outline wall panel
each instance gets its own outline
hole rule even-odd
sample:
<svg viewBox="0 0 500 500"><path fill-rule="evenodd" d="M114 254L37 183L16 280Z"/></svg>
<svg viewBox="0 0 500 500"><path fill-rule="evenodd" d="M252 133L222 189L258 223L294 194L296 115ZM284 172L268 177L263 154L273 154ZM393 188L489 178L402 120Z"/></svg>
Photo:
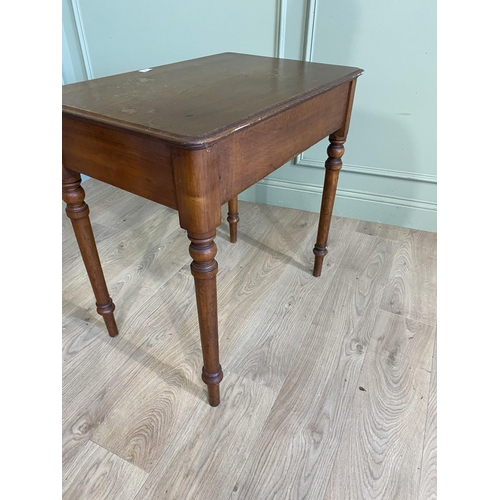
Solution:
<svg viewBox="0 0 500 500"><path fill-rule="evenodd" d="M329 0L303 0L302 53L298 57L316 62L357 66L366 70L358 81L350 132L339 183L339 197L334 214L435 231L437 207L436 192L436 7L435 0L423 0L419 2L398 2L394 0L382 0L378 2ZM273 174L258 187L242 195L250 199L315 211L319 211L323 168L328 143L325 139ZM291 45L295 44L299 36L298 32ZM287 40L292 37L287 30Z"/></svg>

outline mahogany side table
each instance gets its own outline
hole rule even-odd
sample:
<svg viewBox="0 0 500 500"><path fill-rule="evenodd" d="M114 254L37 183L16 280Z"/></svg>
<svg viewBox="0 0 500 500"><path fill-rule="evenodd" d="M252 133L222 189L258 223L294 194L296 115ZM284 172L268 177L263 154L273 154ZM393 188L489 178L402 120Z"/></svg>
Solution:
<svg viewBox="0 0 500 500"><path fill-rule="evenodd" d="M191 271L194 278L203 358L202 380L207 384L209 404L216 407L220 402L219 387L223 374L219 361L216 277L217 269L215 235L221 220L221 206L229 201L230 240L237 240L237 195L323 138L330 137L317 240L313 250L315 257L313 276L320 276L324 257L327 253L327 241L341 161L349 126L356 81L362 70L357 68L230 53L225 53L64 86L62 111L63 195L81 253L96 299L97 312L103 316L109 335L116 336L118 332L113 313L115 306L109 295L98 255L81 184L81 173L179 211L180 226L186 230L190 241Z"/></svg>

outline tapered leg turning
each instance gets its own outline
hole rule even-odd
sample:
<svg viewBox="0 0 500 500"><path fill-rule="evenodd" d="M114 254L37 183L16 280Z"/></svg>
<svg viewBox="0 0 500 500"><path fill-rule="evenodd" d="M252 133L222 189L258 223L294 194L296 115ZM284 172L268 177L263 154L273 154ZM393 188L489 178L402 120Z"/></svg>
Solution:
<svg viewBox="0 0 500 500"><path fill-rule="evenodd" d="M115 306L109 295L98 254L89 217L89 209L84 200L86 194L81 186L81 179L80 174L63 167L63 179L62 184L63 200L67 203L66 212L67 216L71 219L76 238L96 299L97 312L103 316L109 335L113 337L119 334L113 313Z"/></svg>
<svg viewBox="0 0 500 500"><path fill-rule="evenodd" d="M202 372L202 379L208 386L209 405L218 406L220 402L219 384L224 376L219 361L218 330L217 302L216 275L219 268L215 257L217 250L214 240L215 232L212 236L200 239L188 234L191 244L189 248L190 254L193 259L191 266L191 271L195 281L196 296L204 366Z"/></svg>
<svg viewBox="0 0 500 500"><path fill-rule="evenodd" d="M335 133L329 136L330 144L327 150L328 158L325 163L326 170L318 230L317 240L313 250L315 257L313 275L317 277L321 276L323 262L324 258L328 252L327 247L327 243L329 231L338 181L339 173L342 167L342 162L341 158L344 153L344 147L345 137L337 137Z"/></svg>
<svg viewBox="0 0 500 500"><path fill-rule="evenodd" d="M227 221L229 222L230 232L230 242L234 244L237 240L237 223L239 222L238 205L238 199L236 195L233 199L229 200L228 205L228 214Z"/></svg>

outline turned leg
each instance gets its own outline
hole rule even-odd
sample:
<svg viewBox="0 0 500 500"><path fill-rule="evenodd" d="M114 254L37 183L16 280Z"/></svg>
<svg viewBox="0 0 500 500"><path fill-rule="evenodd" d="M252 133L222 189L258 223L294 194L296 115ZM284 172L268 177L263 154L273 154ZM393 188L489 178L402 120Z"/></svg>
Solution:
<svg viewBox="0 0 500 500"><path fill-rule="evenodd" d="M204 364L202 372L202 380L208 385L209 405L218 406L220 402L219 384L224 376L219 361L218 332L216 276L218 269L218 265L215 257L217 250L214 240L215 233L209 237L201 239L188 234L191 243L189 249L190 254L193 259L191 266L191 271L195 281L196 298L198 311L199 324Z"/></svg>
<svg viewBox="0 0 500 500"><path fill-rule="evenodd" d="M313 250L315 257L313 276L318 277L321 275L323 260L328 252L327 247L327 243L334 203L340 169L342 168L342 162L341 158L344 153L344 147L345 137L339 137L334 134L329 136L330 145L327 150L328 158L325 163L326 168L319 223L317 240Z"/></svg>
<svg viewBox="0 0 500 500"><path fill-rule="evenodd" d="M77 241L96 299L97 312L103 316L109 335L113 337L119 334L113 313L115 306L109 295L99 258L90 222L88 205L84 201L85 193L81 185L81 179L80 174L63 167L63 179L62 183L63 189L63 200L67 203L66 214L71 220Z"/></svg>
<svg viewBox="0 0 500 500"><path fill-rule="evenodd" d="M234 244L237 240L237 223L239 222L238 205L238 199L236 195L233 199L229 200L228 205L228 214L227 221L229 222L230 232L230 242Z"/></svg>

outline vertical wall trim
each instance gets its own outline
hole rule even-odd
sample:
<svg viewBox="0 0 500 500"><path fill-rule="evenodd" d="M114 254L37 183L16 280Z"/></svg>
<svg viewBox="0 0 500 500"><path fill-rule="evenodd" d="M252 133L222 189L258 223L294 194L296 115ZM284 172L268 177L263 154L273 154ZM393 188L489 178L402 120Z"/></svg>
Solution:
<svg viewBox="0 0 500 500"><path fill-rule="evenodd" d="M278 21L277 32L276 53L276 57L283 58L285 53L285 42L286 26L287 0L277 0L277 5L278 15L277 13Z"/></svg>
<svg viewBox="0 0 500 500"><path fill-rule="evenodd" d="M304 61L311 62L313 58L313 53L314 39L316 18L317 6L317 0L308 0L308 6L306 24L306 32L304 50L303 57Z"/></svg>
<svg viewBox="0 0 500 500"><path fill-rule="evenodd" d="M87 75L87 79L92 79L94 78L88 46L86 40L84 28L79 5L79 0L71 0L71 7L72 5L74 19L81 48L82 57L84 62L85 70Z"/></svg>
<svg viewBox="0 0 500 500"><path fill-rule="evenodd" d="M62 81L63 85L70 83L72 83L76 80L74 68L73 64L71 59L70 52L65 30L63 24L62 29L62 64L63 68L62 75Z"/></svg>

